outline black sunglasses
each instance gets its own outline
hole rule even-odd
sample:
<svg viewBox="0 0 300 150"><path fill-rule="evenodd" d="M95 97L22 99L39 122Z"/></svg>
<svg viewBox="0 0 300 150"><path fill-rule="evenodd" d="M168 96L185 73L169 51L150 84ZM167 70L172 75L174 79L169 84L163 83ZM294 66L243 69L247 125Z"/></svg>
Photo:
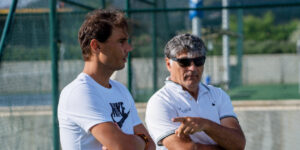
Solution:
<svg viewBox="0 0 300 150"><path fill-rule="evenodd" d="M186 67L190 66L192 61L194 62L194 65L198 67L204 65L206 57L204 56L199 56L201 57L191 58L178 58L172 57L171 60L173 60L177 62L178 62L181 67Z"/></svg>

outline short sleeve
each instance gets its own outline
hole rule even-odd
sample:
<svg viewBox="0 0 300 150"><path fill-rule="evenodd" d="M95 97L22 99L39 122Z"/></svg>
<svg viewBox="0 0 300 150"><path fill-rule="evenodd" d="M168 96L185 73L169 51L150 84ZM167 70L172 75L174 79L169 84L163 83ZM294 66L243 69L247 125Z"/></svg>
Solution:
<svg viewBox="0 0 300 150"><path fill-rule="evenodd" d="M220 91L219 90L220 98L220 104L218 108L219 109L218 113L219 111L220 120L227 117L232 117L237 118L236 114L235 114L233 106L230 99L229 95L226 93L221 89L219 89Z"/></svg>
<svg viewBox="0 0 300 150"><path fill-rule="evenodd" d="M172 122L172 118L178 117L177 116L176 108L175 110L164 98L157 95L154 95L149 101L147 105L146 114L146 124L149 131L152 137L159 146L162 146L162 140L168 136L174 134L176 129L179 127L180 123L178 123Z"/></svg>
<svg viewBox="0 0 300 150"><path fill-rule="evenodd" d="M105 122L109 122L112 121L112 120L109 113L112 110L109 110L110 106L108 106L108 103L103 103L98 95L95 94L92 90L85 87L79 87L72 91L67 102L67 104L64 109L65 113L67 113L68 119L72 120L74 122L82 128L88 133L90 132L90 128L97 124Z"/></svg>

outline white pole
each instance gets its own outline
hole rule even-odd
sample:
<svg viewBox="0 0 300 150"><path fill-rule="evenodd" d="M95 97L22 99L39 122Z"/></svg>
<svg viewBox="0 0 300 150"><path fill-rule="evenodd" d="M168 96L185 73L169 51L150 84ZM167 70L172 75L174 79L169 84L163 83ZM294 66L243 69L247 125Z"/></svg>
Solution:
<svg viewBox="0 0 300 150"><path fill-rule="evenodd" d="M197 35L197 36L201 37L201 19L200 18L196 16L196 18L195 16L192 20L192 33L193 35Z"/></svg>
<svg viewBox="0 0 300 150"><path fill-rule="evenodd" d="M196 15L192 15L192 34L197 36L201 37L201 19L197 14L197 12ZM200 0L190 0L190 6L191 8L195 8L199 6L196 6L202 1ZM191 11L195 13L196 11Z"/></svg>
<svg viewBox="0 0 300 150"><path fill-rule="evenodd" d="M297 41L297 53L299 58L298 61L299 61L298 64L299 62L298 67L299 65L298 70L298 92L300 95L300 35Z"/></svg>
<svg viewBox="0 0 300 150"><path fill-rule="evenodd" d="M227 34L224 34L223 37L222 46L223 44L223 51L222 49L223 55L223 67L224 71L223 78L225 84L224 86L225 90L228 90L229 88L229 75L230 71L229 60L229 38ZM222 29L223 31L227 31L229 28L229 17L228 19L229 14L228 9L223 9L222 12ZM224 7L228 6L228 0L222 0L222 6Z"/></svg>
<svg viewBox="0 0 300 150"><path fill-rule="evenodd" d="M299 60L299 65L298 70L299 74L298 72L299 79L298 77L298 92L300 95L300 62ZM300 59L300 55L298 53L299 57Z"/></svg>

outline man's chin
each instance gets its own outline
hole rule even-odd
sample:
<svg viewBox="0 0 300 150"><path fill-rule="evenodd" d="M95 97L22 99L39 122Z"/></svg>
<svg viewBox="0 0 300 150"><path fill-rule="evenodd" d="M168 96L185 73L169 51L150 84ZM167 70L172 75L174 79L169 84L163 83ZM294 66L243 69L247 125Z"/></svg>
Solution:
<svg viewBox="0 0 300 150"><path fill-rule="evenodd" d="M189 80L185 82L186 86L189 87L197 87L199 83L199 81L197 80Z"/></svg>
<svg viewBox="0 0 300 150"><path fill-rule="evenodd" d="M193 77L189 78L188 77L185 81L187 82L185 83L193 84L198 83L201 81L197 78Z"/></svg>
<svg viewBox="0 0 300 150"><path fill-rule="evenodd" d="M124 65L118 66L116 69L116 71L121 70L125 67L125 63Z"/></svg>

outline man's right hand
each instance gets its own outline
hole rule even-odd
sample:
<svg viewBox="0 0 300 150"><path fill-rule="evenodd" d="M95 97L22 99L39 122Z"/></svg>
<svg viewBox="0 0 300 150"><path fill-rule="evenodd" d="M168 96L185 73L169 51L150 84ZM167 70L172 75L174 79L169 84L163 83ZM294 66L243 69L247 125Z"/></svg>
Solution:
<svg viewBox="0 0 300 150"><path fill-rule="evenodd" d="M180 122L181 124L179 128L175 131L176 135L180 137L184 137L186 135L195 134L193 133L199 132L205 130L205 128L209 120L197 117L178 117L171 120L174 122Z"/></svg>
<svg viewBox="0 0 300 150"><path fill-rule="evenodd" d="M236 118L231 117L227 117L220 120L221 124L218 124L209 120L203 118L197 117L179 117L175 118L172 118L173 122L180 122L181 124L177 130L175 131L176 135L180 137L184 137L186 135L194 134L195 132L199 132L203 131L221 147L225 149L237 149L241 150L245 148L245 145L246 141L244 135Z"/></svg>

